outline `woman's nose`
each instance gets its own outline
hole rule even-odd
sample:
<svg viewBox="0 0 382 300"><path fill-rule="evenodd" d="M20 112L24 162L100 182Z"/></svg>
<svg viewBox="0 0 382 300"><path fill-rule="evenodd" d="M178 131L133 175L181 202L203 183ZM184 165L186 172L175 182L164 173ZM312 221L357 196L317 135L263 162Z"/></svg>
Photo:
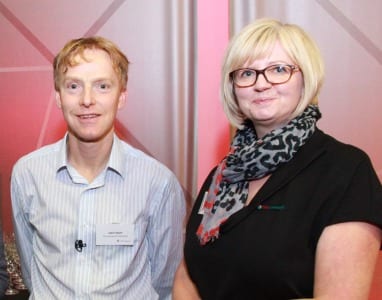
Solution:
<svg viewBox="0 0 382 300"><path fill-rule="evenodd" d="M264 74L258 74L257 80L256 81L254 85L254 88L257 90L263 90L271 87L272 85L272 84L268 82Z"/></svg>

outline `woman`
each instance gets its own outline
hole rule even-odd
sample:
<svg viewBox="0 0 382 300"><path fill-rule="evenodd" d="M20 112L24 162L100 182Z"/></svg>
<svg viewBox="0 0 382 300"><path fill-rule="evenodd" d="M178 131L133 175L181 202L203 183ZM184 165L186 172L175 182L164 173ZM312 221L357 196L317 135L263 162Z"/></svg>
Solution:
<svg viewBox="0 0 382 300"><path fill-rule="evenodd" d="M262 19L249 25L230 42L222 69L222 95L224 108L230 122L238 128L229 153L204 181L187 225L184 258L177 271L173 293L175 299L289 299L306 298L340 300L367 299L381 242L382 212L382 189L368 156L362 151L350 145L346 145L325 134L315 126L321 115L316 102L323 79L323 62L316 45L302 29L295 25L281 23L275 20Z"/></svg>

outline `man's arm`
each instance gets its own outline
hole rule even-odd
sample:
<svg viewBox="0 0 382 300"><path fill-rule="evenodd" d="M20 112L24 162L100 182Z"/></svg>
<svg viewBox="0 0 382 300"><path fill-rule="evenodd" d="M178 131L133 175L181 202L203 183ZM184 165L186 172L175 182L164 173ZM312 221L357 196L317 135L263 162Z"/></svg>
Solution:
<svg viewBox="0 0 382 300"><path fill-rule="evenodd" d="M23 279L25 284L30 291L31 287L30 264L32 255L32 230L30 226L29 222L26 218L27 214L24 210L25 206L25 196L22 191L21 187L18 183L16 178L12 174L11 183L11 191L12 209L13 225L15 233L17 249L20 257L21 267Z"/></svg>
<svg viewBox="0 0 382 300"><path fill-rule="evenodd" d="M153 209L150 221L148 233L149 251L151 267L152 283L158 294L160 299L171 299L171 292L175 273L178 265L183 255L183 226L185 214L185 201L183 192L175 177L171 177L169 181L163 189L161 194L154 197L160 197L156 200L156 204Z"/></svg>

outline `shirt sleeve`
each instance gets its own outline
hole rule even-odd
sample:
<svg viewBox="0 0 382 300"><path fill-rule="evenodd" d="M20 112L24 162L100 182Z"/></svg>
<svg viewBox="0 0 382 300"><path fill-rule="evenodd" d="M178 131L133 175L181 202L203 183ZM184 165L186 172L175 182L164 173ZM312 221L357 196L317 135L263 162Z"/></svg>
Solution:
<svg viewBox="0 0 382 300"><path fill-rule="evenodd" d="M16 244L20 259L22 275L24 282L28 289L31 290L30 264L32 256L32 229L27 217L29 213L26 205L27 201L25 192L22 188L23 184L18 181L21 179L16 177L15 172L13 172L11 180L11 195L12 209L13 225L15 233L16 240Z"/></svg>
<svg viewBox="0 0 382 300"><path fill-rule="evenodd" d="M337 204L329 221L329 225L337 223L354 221L367 222L382 228L382 189L381 184L369 158L365 155L364 159L359 163L349 181L345 187L342 197L338 200Z"/></svg>
<svg viewBox="0 0 382 300"><path fill-rule="evenodd" d="M147 237L148 239L152 281L153 286L159 295L159 299L171 299L171 294L174 277L174 274L183 255L183 226L185 214L185 201L182 189L174 175L168 181L160 192L155 195L156 199L152 209Z"/></svg>

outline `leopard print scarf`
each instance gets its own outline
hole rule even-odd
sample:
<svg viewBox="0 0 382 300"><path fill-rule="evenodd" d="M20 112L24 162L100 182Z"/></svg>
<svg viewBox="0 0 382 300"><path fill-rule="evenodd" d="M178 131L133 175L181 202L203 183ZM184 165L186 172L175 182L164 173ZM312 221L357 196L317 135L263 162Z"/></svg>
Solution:
<svg viewBox="0 0 382 300"><path fill-rule="evenodd" d="M257 138L255 130L251 122L246 122L243 129L238 130L231 144L229 153L221 162L218 166L215 172L209 189L201 206L200 212L204 214L198 229L197 233L201 246L218 238L220 225L226 221L232 214L243 208L247 200L248 195L249 181L262 178L273 172L282 164L291 160L300 147L304 145L316 129L316 122L321 116L319 109L316 105L309 105L302 114L292 120L284 127L274 130L266 135L261 139Z"/></svg>

